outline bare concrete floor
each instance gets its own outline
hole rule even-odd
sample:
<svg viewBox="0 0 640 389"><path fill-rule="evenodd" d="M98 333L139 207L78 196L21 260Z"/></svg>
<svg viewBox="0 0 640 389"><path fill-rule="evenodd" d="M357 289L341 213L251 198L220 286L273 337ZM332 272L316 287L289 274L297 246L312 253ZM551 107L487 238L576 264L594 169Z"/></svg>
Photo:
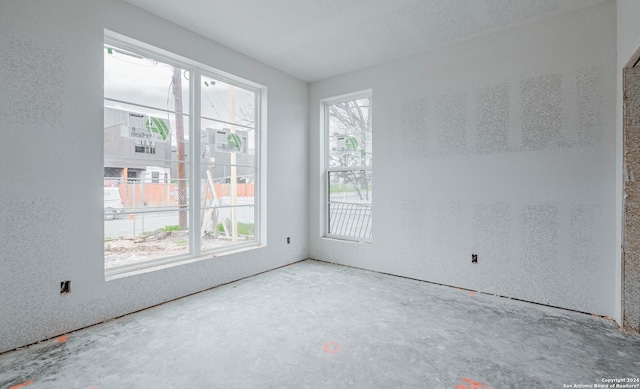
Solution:
<svg viewBox="0 0 640 389"><path fill-rule="evenodd" d="M204 292L15 351L0 355L0 388L333 388L439 388L466 389L599 387L616 388L602 379L627 378L632 382L640 376L640 336L621 334L614 324L601 318L355 269L312 261L306 261Z"/></svg>

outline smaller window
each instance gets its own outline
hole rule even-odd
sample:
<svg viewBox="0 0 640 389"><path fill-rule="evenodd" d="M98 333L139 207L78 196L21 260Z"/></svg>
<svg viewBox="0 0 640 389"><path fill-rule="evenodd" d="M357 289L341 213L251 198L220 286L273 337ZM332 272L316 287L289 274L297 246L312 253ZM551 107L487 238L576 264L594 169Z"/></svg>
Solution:
<svg viewBox="0 0 640 389"><path fill-rule="evenodd" d="M345 98L326 101L324 107L325 114L326 182L327 203L326 210L326 236L350 240L370 242L372 237L372 101L370 92Z"/></svg>

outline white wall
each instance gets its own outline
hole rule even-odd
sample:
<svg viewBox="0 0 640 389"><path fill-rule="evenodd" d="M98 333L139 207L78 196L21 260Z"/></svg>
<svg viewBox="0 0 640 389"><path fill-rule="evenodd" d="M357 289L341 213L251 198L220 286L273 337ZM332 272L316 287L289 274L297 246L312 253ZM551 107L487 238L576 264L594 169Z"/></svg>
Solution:
<svg viewBox="0 0 640 389"><path fill-rule="evenodd" d="M616 224L617 230L616 241L622 243L622 233L621 229L622 223L622 176L623 156L622 151L623 135L623 111L622 70L633 55L640 47L640 1L634 0L617 0L617 52L618 56L617 65L617 104L616 149L617 159L616 180L618 207L616 212L617 218ZM621 323L622 311L621 297L622 287L622 267L621 246L618 244L616 255L618 259L616 267L616 311L615 316L617 321Z"/></svg>
<svg viewBox="0 0 640 389"><path fill-rule="evenodd" d="M616 3L611 1L559 16L505 30L416 56L311 84L310 93L310 253L313 258L583 311L611 316L615 314L616 278L616 131ZM320 188L322 169L319 147L323 137L319 125L321 99L369 88L373 89L373 142L374 146L373 244L355 244L321 238L324 219L322 208L325 199ZM471 253L479 254L479 265L471 264Z"/></svg>
<svg viewBox="0 0 640 389"><path fill-rule="evenodd" d="M306 258L308 229L307 216L308 85L273 69L117 0L65 0L33 1L0 1L0 126L3 139L0 143L0 275L0 352L47 338L188 294ZM103 111L103 33L105 28L264 85L268 88L268 246L246 252L199 261L106 282L104 277L102 201L103 149L102 119ZM59 282L71 279L72 293L64 296L59 295ZM291 236L291 245L286 244L286 236Z"/></svg>
<svg viewBox="0 0 640 389"><path fill-rule="evenodd" d="M640 2L633 0L617 0L617 38L618 60L618 68L622 69L640 46Z"/></svg>

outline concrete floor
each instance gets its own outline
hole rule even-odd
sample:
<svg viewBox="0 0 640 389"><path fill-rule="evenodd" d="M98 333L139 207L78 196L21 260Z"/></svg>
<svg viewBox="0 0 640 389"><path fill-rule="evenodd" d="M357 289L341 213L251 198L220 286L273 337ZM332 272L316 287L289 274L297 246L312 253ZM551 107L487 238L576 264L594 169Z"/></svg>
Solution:
<svg viewBox="0 0 640 389"><path fill-rule="evenodd" d="M640 377L640 336L621 334L613 323L597 317L386 275L313 261L306 261L210 290L28 347L0 355L0 388L333 388L455 388L459 389L514 388L562 388L603 383L603 379Z"/></svg>

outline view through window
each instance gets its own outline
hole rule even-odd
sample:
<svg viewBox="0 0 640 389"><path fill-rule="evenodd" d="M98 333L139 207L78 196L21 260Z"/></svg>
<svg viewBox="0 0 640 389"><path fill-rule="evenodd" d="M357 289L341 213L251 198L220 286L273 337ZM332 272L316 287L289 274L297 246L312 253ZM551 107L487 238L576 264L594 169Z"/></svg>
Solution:
<svg viewBox="0 0 640 389"><path fill-rule="evenodd" d="M351 240L370 242L372 238L372 103L370 92L343 99L325 101L326 160L327 216L326 236Z"/></svg>
<svg viewBox="0 0 640 389"><path fill-rule="evenodd" d="M106 268L123 268L158 262L168 259L178 259L255 244L257 240L256 226L257 216L257 131L256 120L260 94L258 89L242 84L225 80L207 69L186 66L141 50L128 50L108 39L104 47L104 255Z"/></svg>

